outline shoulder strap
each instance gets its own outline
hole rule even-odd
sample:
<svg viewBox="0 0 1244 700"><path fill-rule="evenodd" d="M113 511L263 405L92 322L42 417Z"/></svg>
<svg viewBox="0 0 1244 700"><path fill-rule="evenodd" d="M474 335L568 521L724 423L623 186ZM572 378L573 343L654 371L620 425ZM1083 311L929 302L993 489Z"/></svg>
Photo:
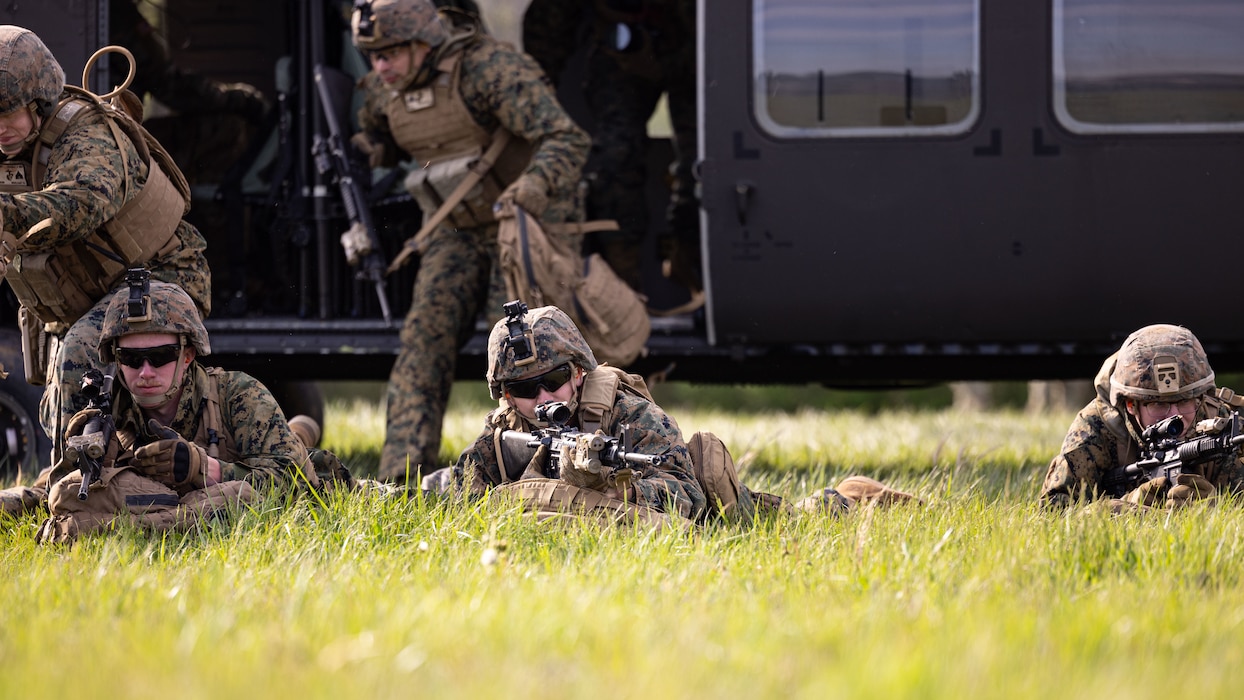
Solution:
<svg viewBox="0 0 1244 700"><path fill-rule="evenodd" d="M223 433L223 411L220 404L219 380L223 372L222 368L212 367L206 369L207 382L205 396L204 395L205 404L202 417L203 423L203 429L206 433L207 443L206 451L209 456L218 459L220 457L218 444L222 438L226 437Z"/></svg>
<svg viewBox="0 0 1244 700"><path fill-rule="evenodd" d="M579 422L581 431L592 434L603 426L605 416L613 406L621 380L615 367L599 366L587 374L581 392L579 403Z"/></svg>
<svg viewBox="0 0 1244 700"><path fill-rule="evenodd" d="M411 255L417 253L422 254L429 236L491 168L510 140L511 134L503 128L498 128L494 134L489 147L448 197L417 233L407 241L403 248L388 267L387 273L391 274L402 267Z"/></svg>
<svg viewBox="0 0 1244 700"><path fill-rule="evenodd" d="M92 101L76 96L63 99L56 107L41 130L32 157L32 171L31 184L37 188L42 186L43 180L51 154L51 146L56 143L70 125L84 110L92 105Z"/></svg>

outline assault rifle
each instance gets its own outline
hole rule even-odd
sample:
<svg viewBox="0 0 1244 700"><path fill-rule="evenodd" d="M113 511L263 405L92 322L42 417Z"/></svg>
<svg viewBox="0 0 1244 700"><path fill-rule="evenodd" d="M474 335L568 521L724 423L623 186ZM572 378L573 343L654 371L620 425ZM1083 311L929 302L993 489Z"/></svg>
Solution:
<svg viewBox="0 0 1244 700"><path fill-rule="evenodd" d="M1117 468L1107 473L1103 483L1104 491L1112 497L1121 497L1141 484L1160 477L1167 477L1172 483L1181 473L1193 473L1199 466L1230 458L1238 457L1241 444L1244 444L1244 420L1237 411L1228 416L1204 420L1196 425L1194 436L1184 441L1177 439L1184 433L1185 425L1183 417L1177 414L1147 428L1142 434L1145 445L1140 460L1133 464Z"/></svg>
<svg viewBox="0 0 1244 700"><path fill-rule="evenodd" d="M563 468L575 468L602 475L609 484L624 490L636 473L631 466L657 466L667 461L667 455L652 455L629 451L629 430L623 429L623 438L607 436L600 432L586 433L566 427L572 413L564 402L550 402L536 407L536 418L550 425L530 433L510 430L502 432L502 451L506 463L501 467L508 470L511 466L520 470L527 465L541 446L549 446L550 463L546 476L559 479ZM516 479L522 474L509 474Z"/></svg>
<svg viewBox="0 0 1244 700"><path fill-rule="evenodd" d="M97 368L89 368L84 372L80 392L88 401L87 408L97 409L101 412L89 420L80 435L66 438L65 458L71 463L77 463L83 478L78 494L79 501L88 499L90 484L101 479L102 461L115 434L115 425L113 420L111 388L113 377L105 375Z"/></svg>
<svg viewBox="0 0 1244 700"><path fill-rule="evenodd" d="M357 172L354 161L349 157L335 94L351 95L352 83L345 74L322 65L315 65L314 78L328 131L327 138L319 134L314 135L312 150L318 172L322 175L332 174L340 190L341 200L352 229L362 229L369 241L369 250L361 259L356 278L374 283L385 324L392 323L385 287L386 264L369 206L369 201L363 186L363 175Z"/></svg>

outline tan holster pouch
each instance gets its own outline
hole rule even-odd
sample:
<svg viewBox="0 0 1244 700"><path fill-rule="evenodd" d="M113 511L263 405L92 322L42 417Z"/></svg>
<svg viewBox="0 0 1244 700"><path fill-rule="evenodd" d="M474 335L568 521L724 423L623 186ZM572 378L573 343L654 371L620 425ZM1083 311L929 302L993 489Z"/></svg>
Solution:
<svg viewBox="0 0 1244 700"><path fill-rule="evenodd" d="M540 521L558 519L594 521L603 526L618 524L650 529L657 529L668 525L683 528L689 525L689 521L653 509L606 496L602 493L573 486L556 479L525 479L495 488L492 492L493 498L501 502L517 506Z"/></svg>
<svg viewBox="0 0 1244 700"><path fill-rule="evenodd" d="M35 386L45 386L47 379L47 372L49 345L49 335L45 330L45 324L31 311L24 306L20 306L18 312L18 320L21 336L25 377L28 383Z"/></svg>
<svg viewBox="0 0 1244 700"><path fill-rule="evenodd" d="M48 500L51 517L44 522L36 536L37 542L68 543L83 535L114 528L125 523L153 532L184 531L198 523L205 522L231 506L252 502L257 498L254 490L247 482L231 481L193 491L180 498L174 490L140 474L130 467L108 467L101 470L101 478L90 486L88 499L79 501L78 494L82 479L81 471L74 471L53 485Z"/></svg>
<svg viewBox="0 0 1244 700"><path fill-rule="evenodd" d="M479 151L470 154L434 163L424 168L412 170L405 180L404 185L414 198L426 216L431 216L452 196L457 188L471 173L482 155ZM504 189L490 169L466 193L450 210L444 221L454 228L473 228L491 223L496 220L492 207Z"/></svg>

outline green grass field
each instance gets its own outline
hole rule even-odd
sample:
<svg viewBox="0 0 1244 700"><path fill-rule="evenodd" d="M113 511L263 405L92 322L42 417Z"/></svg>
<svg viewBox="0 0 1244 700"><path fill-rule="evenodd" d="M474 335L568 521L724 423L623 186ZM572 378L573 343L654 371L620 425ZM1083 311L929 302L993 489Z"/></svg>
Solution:
<svg viewBox="0 0 1244 700"><path fill-rule="evenodd" d="M39 518L0 521L0 592L6 604L0 634L0 697L216 697L345 698L432 696L641 698L726 697L1114 698L1237 697L1244 684L1243 510L1238 503L1145 517L1044 512L1035 505L1037 482L1072 415L1030 416L1011 410L980 414L887 407L724 410L679 405L671 409L685 432L707 429L722 435L739 458L746 483L793 497L853 472L877 476L922 495L927 506L858 511L838 521L825 516L779 517L753 525L647 532L535 523L499 505L388 501L354 496L271 505L190 534L155 540L134 532L83 541L71 548L37 548L32 537ZM384 416L374 400L333 400L325 441L362 472L377 455ZM457 396L446 429L446 452L464 447L481 425L481 400Z"/></svg>

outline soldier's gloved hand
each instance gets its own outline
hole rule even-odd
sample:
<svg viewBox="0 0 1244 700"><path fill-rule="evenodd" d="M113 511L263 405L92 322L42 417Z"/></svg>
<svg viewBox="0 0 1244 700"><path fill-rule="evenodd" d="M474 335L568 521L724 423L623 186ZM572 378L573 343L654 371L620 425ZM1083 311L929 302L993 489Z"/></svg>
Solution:
<svg viewBox="0 0 1244 700"><path fill-rule="evenodd" d="M142 473L160 482L173 487L188 486L199 489L205 485L204 473L208 458L205 451L199 446L184 439L175 432L153 419L148 422L149 429L160 439L137 449L131 464Z"/></svg>
<svg viewBox="0 0 1244 700"><path fill-rule="evenodd" d="M1149 506L1160 505L1165 498L1169 485L1169 480L1165 477L1158 477L1142 484L1126 494L1123 498L1125 502L1140 506Z"/></svg>
<svg viewBox="0 0 1244 700"><path fill-rule="evenodd" d="M538 177L527 174L523 174L506 188L497 199L495 209L505 209L506 205L515 204L521 207L534 217L539 218L549 206L549 199L545 185Z"/></svg>
<svg viewBox="0 0 1244 700"><path fill-rule="evenodd" d="M598 465L594 466L597 471L592 471L591 465L583 464L576 464L573 458L573 450L563 446L563 452L560 462L560 477L563 482L581 488L604 492L610 488L605 475L605 469Z"/></svg>
<svg viewBox="0 0 1244 700"><path fill-rule="evenodd" d="M359 132L350 137L350 141L359 151L367 157L368 166L374 169L382 166L385 161L386 151L386 147L383 142L372 139L370 135L364 132Z"/></svg>
<svg viewBox="0 0 1244 700"><path fill-rule="evenodd" d="M340 240L349 265L357 265L362 258L372 252L371 239L365 227L360 223L354 223L349 229L342 234Z"/></svg>
<svg viewBox="0 0 1244 700"><path fill-rule="evenodd" d="M1194 502L1203 501L1208 505L1212 505L1216 500L1216 490L1213 484L1204 477L1196 474L1180 474L1166 496L1166 504L1168 508L1176 508L1188 506Z"/></svg>
<svg viewBox="0 0 1244 700"><path fill-rule="evenodd" d="M66 425L64 437L71 437L81 435L90 420L102 414L101 410L94 408L86 408L74 414L70 419Z"/></svg>
<svg viewBox="0 0 1244 700"><path fill-rule="evenodd" d="M519 480L538 478L546 478L545 467L548 461L550 449L547 444L541 444L536 450L526 466Z"/></svg>

